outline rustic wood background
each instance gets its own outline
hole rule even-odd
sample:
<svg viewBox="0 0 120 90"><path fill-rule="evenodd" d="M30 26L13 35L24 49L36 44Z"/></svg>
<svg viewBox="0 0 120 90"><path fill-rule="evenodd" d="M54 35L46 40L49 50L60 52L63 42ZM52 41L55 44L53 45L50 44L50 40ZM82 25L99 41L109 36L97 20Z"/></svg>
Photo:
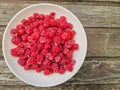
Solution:
<svg viewBox="0 0 120 90"><path fill-rule="evenodd" d="M0 0L0 47L1 45L0 52L0 90L120 90L120 0L54 0L50 1L44 0L43 1L39 0ZM84 63L82 67L76 75L68 81L60 85L54 87L46 88L40 88L31 86L26 84L14 76L10 71L5 63L2 52L2 38L5 28L9 21L17 12L25 7L31 5L31 4L42 3L40 2L52 3L60 5L66 8L74 13L79 19L82 23L85 28L88 40L88 47L87 56Z"/></svg>

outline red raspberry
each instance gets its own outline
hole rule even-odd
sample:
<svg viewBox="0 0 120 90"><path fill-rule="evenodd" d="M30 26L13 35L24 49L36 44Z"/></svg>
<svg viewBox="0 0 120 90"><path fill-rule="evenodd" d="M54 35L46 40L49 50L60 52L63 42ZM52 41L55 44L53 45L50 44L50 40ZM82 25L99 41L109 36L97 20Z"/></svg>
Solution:
<svg viewBox="0 0 120 90"><path fill-rule="evenodd" d="M26 29L26 33L30 35L31 34L33 33L33 26L31 24L31 26L24 28Z"/></svg>
<svg viewBox="0 0 120 90"><path fill-rule="evenodd" d="M69 65L66 65L66 69L71 72L73 71L73 66L71 64L67 64Z"/></svg>
<svg viewBox="0 0 120 90"><path fill-rule="evenodd" d="M25 30L23 29L19 29L18 31L20 35L24 35L25 34Z"/></svg>
<svg viewBox="0 0 120 90"><path fill-rule="evenodd" d="M64 43L66 44L64 46L67 48L71 48L73 46L74 42L74 40L70 40Z"/></svg>
<svg viewBox="0 0 120 90"><path fill-rule="evenodd" d="M37 63L36 59L34 57L30 57L27 61L26 64L29 65L33 65Z"/></svg>
<svg viewBox="0 0 120 90"><path fill-rule="evenodd" d="M14 45L19 45L21 43L21 39L17 37L15 37L11 39L12 43L16 44Z"/></svg>
<svg viewBox="0 0 120 90"><path fill-rule="evenodd" d="M42 63L44 59L42 55L38 55L37 58L37 62L38 64L42 64Z"/></svg>
<svg viewBox="0 0 120 90"><path fill-rule="evenodd" d="M61 58L60 56L57 56L54 58L55 62L60 62Z"/></svg>
<svg viewBox="0 0 120 90"><path fill-rule="evenodd" d="M43 19L45 18L45 15L44 14L40 14L40 19L44 20Z"/></svg>
<svg viewBox="0 0 120 90"><path fill-rule="evenodd" d="M31 35L33 40L38 40L40 36L39 33L35 32L37 33L34 33Z"/></svg>
<svg viewBox="0 0 120 90"><path fill-rule="evenodd" d="M41 72L42 70L42 68L40 66L35 69L36 71L37 72Z"/></svg>
<svg viewBox="0 0 120 90"><path fill-rule="evenodd" d="M39 49L37 50L42 50L43 48L43 44L42 43L38 43L37 48Z"/></svg>
<svg viewBox="0 0 120 90"><path fill-rule="evenodd" d="M19 59L18 62L19 65L24 66L26 62L26 60L24 59Z"/></svg>
<svg viewBox="0 0 120 90"><path fill-rule="evenodd" d="M60 21L66 21L66 17L65 16L61 16L60 19Z"/></svg>
<svg viewBox="0 0 120 90"><path fill-rule="evenodd" d="M56 53L59 52L60 48L57 46L53 46L52 51L54 52L52 53Z"/></svg>
<svg viewBox="0 0 120 90"><path fill-rule="evenodd" d="M50 59L48 60L53 60L54 57L53 56L51 53L47 53L46 56L46 58Z"/></svg>
<svg viewBox="0 0 120 90"><path fill-rule="evenodd" d="M63 32L62 29L58 28L56 35L62 35Z"/></svg>
<svg viewBox="0 0 120 90"><path fill-rule="evenodd" d="M70 33L73 37L76 33L74 30L70 32Z"/></svg>
<svg viewBox="0 0 120 90"><path fill-rule="evenodd" d="M47 40L43 37L40 37L39 40L40 43L45 43L46 41Z"/></svg>
<svg viewBox="0 0 120 90"><path fill-rule="evenodd" d="M19 35L17 30L15 29L11 29L11 31L10 32L13 37L15 37Z"/></svg>
<svg viewBox="0 0 120 90"><path fill-rule="evenodd" d="M66 73L65 72L65 68L64 67L60 67L58 71L60 74Z"/></svg>
<svg viewBox="0 0 120 90"><path fill-rule="evenodd" d="M28 36L29 35L25 34L23 35L22 36L22 40L26 42L28 40Z"/></svg>
<svg viewBox="0 0 120 90"><path fill-rule="evenodd" d="M44 75L49 75L51 73L49 69L45 69L44 71Z"/></svg>
<svg viewBox="0 0 120 90"><path fill-rule="evenodd" d="M69 51L67 54L68 59L69 58L72 58L73 54L73 51Z"/></svg>
<svg viewBox="0 0 120 90"><path fill-rule="evenodd" d="M66 32L62 34L62 39L66 41L67 40L69 40L70 36L70 34Z"/></svg>
<svg viewBox="0 0 120 90"><path fill-rule="evenodd" d="M16 29L20 30L18 29L24 29L24 25L20 24L16 26Z"/></svg>
<svg viewBox="0 0 120 90"><path fill-rule="evenodd" d="M77 50L78 48L78 44L74 44L73 47L73 49Z"/></svg>
<svg viewBox="0 0 120 90"><path fill-rule="evenodd" d="M54 72L58 72L59 67L57 63L53 63L52 66L52 68Z"/></svg>
<svg viewBox="0 0 120 90"><path fill-rule="evenodd" d="M65 48L64 47L63 53L66 54L69 52L69 49Z"/></svg>
<svg viewBox="0 0 120 90"><path fill-rule="evenodd" d="M26 25L26 24L28 21L26 19L22 19L21 23L24 25Z"/></svg>
<svg viewBox="0 0 120 90"><path fill-rule="evenodd" d="M73 59L71 62L72 65L75 65L76 61L76 60Z"/></svg>

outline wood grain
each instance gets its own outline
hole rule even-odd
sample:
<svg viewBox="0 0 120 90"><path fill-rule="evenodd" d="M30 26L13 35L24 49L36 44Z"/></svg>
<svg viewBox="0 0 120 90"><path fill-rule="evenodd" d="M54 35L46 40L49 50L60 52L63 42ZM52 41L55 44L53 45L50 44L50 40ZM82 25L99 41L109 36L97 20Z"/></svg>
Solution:
<svg viewBox="0 0 120 90"><path fill-rule="evenodd" d="M120 29L116 29L112 28L114 29L108 28L85 28L85 31L87 36L88 46L87 57L120 57L120 41L119 43L120 37ZM3 33L5 29L5 27L0 27L0 47L2 43L2 39ZM2 51L0 48L0 58L2 55Z"/></svg>
<svg viewBox="0 0 120 90"><path fill-rule="evenodd" d="M105 2L109 3L110 2L115 3L113 2L117 3L120 2L120 0L43 0L45 1L41 0L11 0L12 4L14 2L27 2L25 3L34 2ZM1 0L1 2L6 2L6 3L10 1L8 0Z"/></svg>
<svg viewBox="0 0 120 90"><path fill-rule="evenodd" d="M120 29L120 7L110 6L97 6L81 5L73 5L69 4L71 5L61 5L64 7L73 12L79 19L82 23L84 27L117 27L117 28L119 27ZM26 4L12 3L6 4L8 3L0 3L0 25L7 25L7 24L9 21L13 16L14 15L19 11L25 7L30 5L32 4Z"/></svg>
<svg viewBox="0 0 120 90"><path fill-rule="evenodd" d="M120 84L113 84L103 85L99 85L95 84L93 85L89 84L87 85L77 85L75 86L75 90L120 90Z"/></svg>
<svg viewBox="0 0 120 90"><path fill-rule="evenodd" d="M116 84L110 85L112 84L104 85L96 85L98 84L90 85L92 84L84 85L71 85L67 84L69 85L61 85L53 87L45 88L35 87L27 85L22 86L24 85L20 86L22 85L16 86L8 86L10 85L3 86L5 85L1 86L0 85L0 90L119 90L120 88L120 84Z"/></svg>
<svg viewBox="0 0 120 90"><path fill-rule="evenodd" d="M79 71L75 76L65 83L63 84L65 85L69 84L73 85L82 84L119 84L120 82L120 58L86 58L86 59L83 65ZM21 81L12 74L9 70L3 59L4 58L0 58L0 85L26 85L25 83Z"/></svg>

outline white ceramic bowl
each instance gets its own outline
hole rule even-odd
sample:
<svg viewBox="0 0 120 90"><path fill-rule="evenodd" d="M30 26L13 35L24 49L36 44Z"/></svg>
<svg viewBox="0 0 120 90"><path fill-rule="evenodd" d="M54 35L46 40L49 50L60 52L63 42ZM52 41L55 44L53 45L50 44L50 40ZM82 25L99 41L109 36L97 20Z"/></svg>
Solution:
<svg viewBox="0 0 120 90"><path fill-rule="evenodd" d="M43 87L48 87L58 85L65 82L66 81L73 77L78 71L83 63L84 60L86 55L87 48L87 44L86 35L84 29L82 25L76 16L73 14L68 10L60 6L52 4L44 3L40 3L42 4L37 4L29 6L23 9L14 16L8 24L4 33L2 45L3 49L3 54L6 62L9 68L12 72L17 77L24 82L34 86ZM11 56L10 51L11 48L15 47L11 42L11 38L12 38L10 34L10 29L14 28L17 24L19 24L22 19L25 18L26 18L31 15L35 12L44 13L44 14L48 14L53 11L56 12L56 18L60 17L62 15L66 16L68 21L72 23L74 27L72 28L77 31L76 32L75 41L80 45L79 50L75 51L73 56L76 61L76 65L75 63L73 72L66 72L66 73L62 75L58 74L53 74L48 76L44 76L43 73L37 73L34 71L25 71L17 62L17 58Z"/></svg>

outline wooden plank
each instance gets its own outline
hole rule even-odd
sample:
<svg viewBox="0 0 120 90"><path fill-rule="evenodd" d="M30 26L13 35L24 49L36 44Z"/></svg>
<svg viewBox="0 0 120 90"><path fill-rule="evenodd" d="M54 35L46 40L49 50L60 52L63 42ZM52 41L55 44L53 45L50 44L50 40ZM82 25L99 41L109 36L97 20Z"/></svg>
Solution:
<svg viewBox="0 0 120 90"><path fill-rule="evenodd" d="M57 2L55 1L60 2L113 2L111 3L116 2L120 2L120 0L49 0L51 1L47 0L42 1L44 0L11 0L12 4L14 2L28 2L26 3L33 2L43 2L41 1L46 2ZM1 0L0 2L9 2L9 0Z"/></svg>
<svg viewBox="0 0 120 90"><path fill-rule="evenodd" d="M120 41L119 43L120 39L120 29L118 29L112 28L114 29L108 28L85 28L86 33L88 41L88 44L87 57L120 57ZM0 46L2 46L2 39L3 33L5 29L5 27L0 27ZM0 48L0 56L2 56L2 51Z"/></svg>
<svg viewBox="0 0 120 90"><path fill-rule="evenodd" d="M115 84L101 85L95 85L97 84L91 85L92 84L86 85L79 85L79 84L75 86L75 90L81 90L81 87L83 87L83 89L82 90L120 90L120 84Z"/></svg>
<svg viewBox="0 0 120 90"><path fill-rule="evenodd" d="M22 86L18 85L20 86L0 86L0 90L74 90L75 89L74 85L69 85L71 86L67 85L62 85L53 87L45 88L36 87L25 85L26 86ZM83 88L82 87L85 87L83 86L81 86L81 88L81 89L78 90L83 90Z"/></svg>
<svg viewBox="0 0 120 90"><path fill-rule="evenodd" d="M116 84L110 85L112 84L104 85L98 85L94 84L93 86L93 84L85 85L78 85L80 84L76 85L70 85L72 84L68 85L70 84L66 85L61 85L53 87L45 88L36 87L27 85L22 86L24 85L20 86L22 85L16 86L8 86L10 85L3 86L5 85L1 86L0 85L0 90L119 90L120 88L120 84Z"/></svg>
<svg viewBox="0 0 120 90"><path fill-rule="evenodd" d="M120 0L73 0L76 1L81 2L79 1L88 2L120 2Z"/></svg>
<svg viewBox="0 0 120 90"><path fill-rule="evenodd" d="M75 76L65 83L64 83L65 85L72 84L70 85L86 84L119 84L120 82L120 58L86 58L85 62L84 63L79 71ZM0 58L0 85L26 85L25 83L21 81L12 74L9 70L3 59L4 58Z"/></svg>
<svg viewBox="0 0 120 90"><path fill-rule="evenodd" d="M61 5L63 6L74 13L79 19L83 24L84 27L120 27L120 7L118 6L119 7L115 6L117 7L113 6L98 6L82 5L76 5L72 4L74 5ZM0 21L1 19L0 25L7 25L8 22L13 16L14 15L19 11L25 7L30 5L32 4L27 4L11 3L0 3ZM57 4L60 5L62 4Z"/></svg>

